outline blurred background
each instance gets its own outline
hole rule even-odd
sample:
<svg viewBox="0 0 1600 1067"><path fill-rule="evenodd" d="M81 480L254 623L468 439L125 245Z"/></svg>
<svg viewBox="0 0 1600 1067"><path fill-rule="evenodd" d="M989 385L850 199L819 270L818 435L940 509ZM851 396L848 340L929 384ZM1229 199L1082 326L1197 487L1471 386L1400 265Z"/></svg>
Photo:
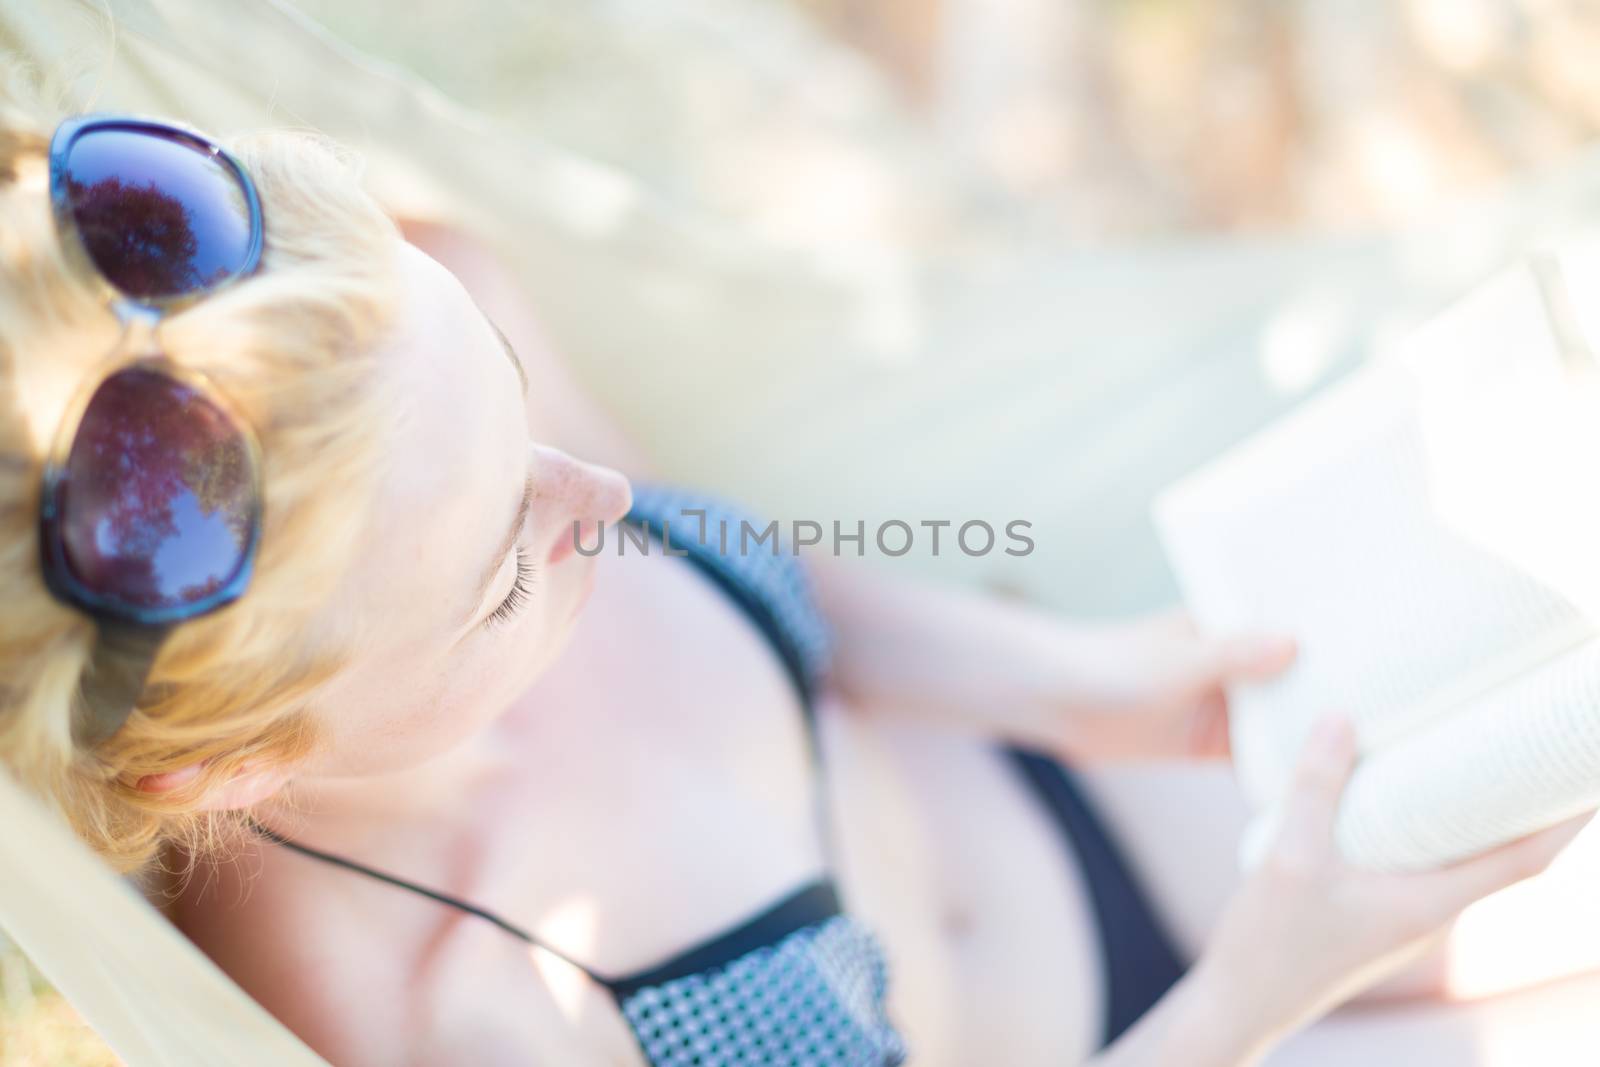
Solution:
<svg viewBox="0 0 1600 1067"><path fill-rule="evenodd" d="M294 6L346 43L415 76L491 121L607 166L674 212L788 251L877 293L860 330L886 364L918 356L928 325L909 309L906 256L962 253L968 262L1047 255L1056 292L1115 306L1100 320L1067 306L1051 329L1079 324L1099 338L1153 316L1140 292L1177 292L1208 309L1238 305L1232 318L1184 318L1178 299L1155 305L1153 317L1202 322L1196 350L1249 351L1277 392L1214 433L1200 422L1184 439L1209 452L1371 345L1372 339L1487 268L1513 240L1462 242L1484 219L1527 219L1559 201L1558 227L1599 205L1600 7L1577 0L770 0L459 0L449 5L370 0L296 0ZM1083 536L1072 557L1035 560L1057 577L1023 581L1000 570L978 576L993 586L1026 585L1061 604L1106 611L1161 599L1161 578L1105 572L1094 545L1125 546L1150 490L1183 464L1117 465L1181 407L1140 407L1116 406L1130 443L1081 416L1098 464L1144 472L1101 487L1081 476L1059 492L1075 494ZM116 1063L15 952L0 951L0 1063L44 1067ZM1145 377L1114 377L1142 357L1132 348L1091 388L1073 379L1086 404L1152 394ZM1250 287L1286 263L1312 283L1290 292ZM963 357L999 381L1023 358L982 352ZM770 470L826 467L827 452L774 455ZM1390 234L1412 235L1378 270L1367 250L1394 247ZM283 116L317 126L316 113ZM1435 251L1419 269L1416 246Z"/></svg>
<svg viewBox="0 0 1600 1067"><path fill-rule="evenodd" d="M776 0L501 4L498 0L463 0L447 9L417 4L403 19L371 0L300 0L297 5L349 40L409 67L458 100L650 177L664 190L767 225L912 226L917 208L889 195L907 152L930 152L921 162L966 185L978 208L1020 199L1030 216L1087 238L1302 229L1344 230L1401 221L1438 203L1565 160L1590 143L1600 120L1600 10L1581 0L1347 0L1336 5L1302 0ZM830 201L833 219L817 216L816 199ZM887 143L859 136L893 131Z"/></svg>

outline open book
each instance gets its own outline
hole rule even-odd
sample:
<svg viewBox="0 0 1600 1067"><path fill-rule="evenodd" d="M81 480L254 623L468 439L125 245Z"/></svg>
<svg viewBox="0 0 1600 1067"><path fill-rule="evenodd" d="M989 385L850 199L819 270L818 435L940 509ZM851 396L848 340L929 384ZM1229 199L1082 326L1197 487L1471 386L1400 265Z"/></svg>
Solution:
<svg viewBox="0 0 1600 1067"><path fill-rule="evenodd" d="M1600 366L1589 344L1600 309L1600 248L1537 258L1478 289L1421 329L1395 353L1369 364L1160 495L1154 518L1189 607L1205 630L1284 630L1300 639L1301 657L1283 678L1230 693L1233 754L1243 788L1262 813L1246 842L1246 854L1263 844L1306 735L1322 713L1342 710L1357 726L1362 757L1342 803L1337 838L1349 861L1383 870L1417 869L1453 861L1600 805Z"/></svg>

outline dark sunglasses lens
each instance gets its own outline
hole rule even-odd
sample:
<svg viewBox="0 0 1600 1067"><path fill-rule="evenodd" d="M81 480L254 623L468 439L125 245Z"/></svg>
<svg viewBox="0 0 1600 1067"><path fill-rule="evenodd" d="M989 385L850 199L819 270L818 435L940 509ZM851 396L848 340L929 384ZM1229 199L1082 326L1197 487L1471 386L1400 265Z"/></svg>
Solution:
<svg viewBox="0 0 1600 1067"><path fill-rule="evenodd" d="M88 405L66 465L58 515L67 564L78 580L97 595L134 609L170 609L192 604L224 587L248 561L258 510L251 453L234 421L201 393L172 377L133 366L114 373L98 388Z"/></svg>
<svg viewBox="0 0 1600 1067"><path fill-rule="evenodd" d="M246 269L252 245L252 216L243 186L235 172L198 142L175 133L102 127L83 133L72 142L65 161L66 196L91 259L112 284L133 299L165 298L206 290Z"/></svg>

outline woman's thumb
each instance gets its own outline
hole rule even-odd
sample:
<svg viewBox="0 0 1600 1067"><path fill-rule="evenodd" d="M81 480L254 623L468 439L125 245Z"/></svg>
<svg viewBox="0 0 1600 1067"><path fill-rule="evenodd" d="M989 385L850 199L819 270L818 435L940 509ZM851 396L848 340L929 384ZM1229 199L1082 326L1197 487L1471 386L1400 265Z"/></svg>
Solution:
<svg viewBox="0 0 1600 1067"><path fill-rule="evenodd" d="M1341 796L1356 762L1357 748L1355 731L1348 719L1338 714L1323 719L1314 726L1298 761L1289 795L1286 799L1280 837L1306 842L1332 841Z"/></svg>

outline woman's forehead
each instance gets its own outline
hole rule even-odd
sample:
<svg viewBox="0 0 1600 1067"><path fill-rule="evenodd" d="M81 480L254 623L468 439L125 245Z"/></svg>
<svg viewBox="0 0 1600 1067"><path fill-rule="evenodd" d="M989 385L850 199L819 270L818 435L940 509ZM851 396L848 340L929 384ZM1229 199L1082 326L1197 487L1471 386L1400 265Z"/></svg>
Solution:
<svg viewBox="0 0 1600 1067"><path fill-rule="evenodd" d="M409 244L402 272L408 291L395 327L378 356L398 406L376 499L372 543L362 562L370 569L367 593L415 608L418 603L438 604L438 627L458 616L500 535L508 497L523 478L526 464L526 427L519 376L502 351L500 339L453 275Z"/></svg>

